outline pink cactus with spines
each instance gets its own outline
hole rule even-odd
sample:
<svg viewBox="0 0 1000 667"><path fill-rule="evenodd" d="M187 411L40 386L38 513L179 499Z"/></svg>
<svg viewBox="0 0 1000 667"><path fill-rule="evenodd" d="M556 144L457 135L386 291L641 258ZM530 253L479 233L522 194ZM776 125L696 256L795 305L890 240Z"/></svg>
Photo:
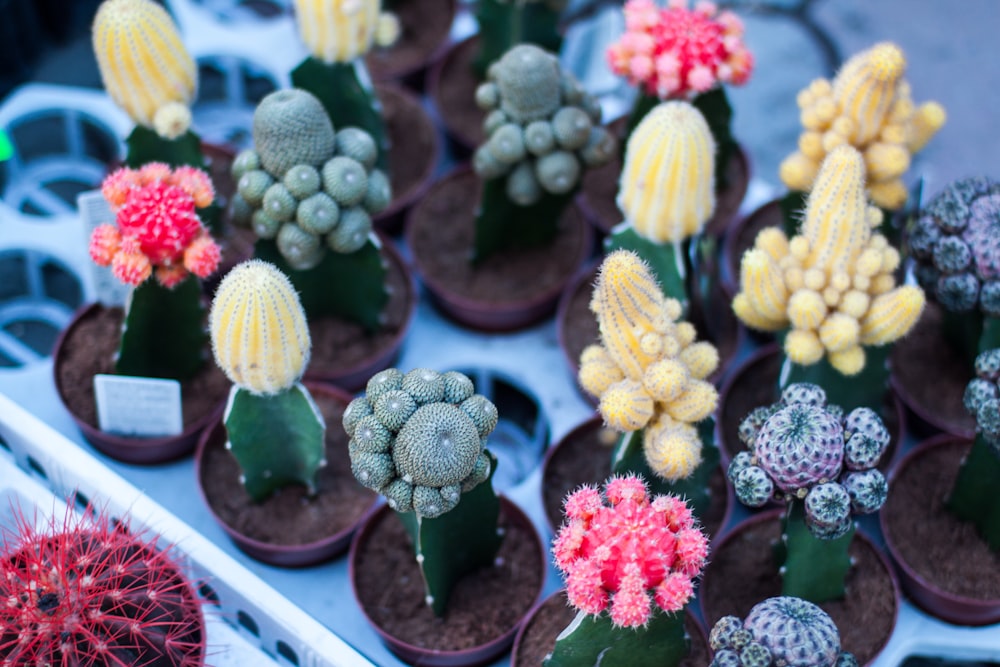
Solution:
<svg viewBox="0 0 1000 667"><path fill-rule="evenodd" d="M665 612L678 612L690 600L694 591L693 580L699 576L706 561L708 546L706 535L695 525L694 518L685 502L673 496L658 496L650 498L644 481L636 475L611 478L605 485L603 499L597 488L585 486L568 496L564 504L566 519L554 542L553 551L557 567L565 574L567 594L570 604L588 614L596 615L608 609L612 623L617 626L632 628L646 625L654 611L653 603Z"/></svg>

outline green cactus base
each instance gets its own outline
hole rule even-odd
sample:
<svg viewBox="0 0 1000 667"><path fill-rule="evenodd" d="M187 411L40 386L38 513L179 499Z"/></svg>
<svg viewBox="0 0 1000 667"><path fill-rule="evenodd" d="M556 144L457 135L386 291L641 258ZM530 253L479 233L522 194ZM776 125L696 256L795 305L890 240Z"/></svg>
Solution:
<svg viewBox="0 0 1000 667"><path fill-rule="evenodd" d="M984 440L982 435L978 435L969 454L963 462L950 496L947 500L946 507L956 516L975 525L980 534L994 552L1000 553L1000 495L996 491L997 480L1000 480L1000 458Z"/></svg>
<svg viewBox="0 0 1000 667"><path fill-rule="evenodd" d="M865 348L866 361L864 367L857 375L845 376L831 366L825 357L815 364L803 366L791 362L785 357L779 377L779 392L790 384L804 382L818 385L825 390L829 404L839 405L847 412L857 407L868 407L880 414L882 413L885 394L888 388L889 374L888 359L892 349L889 345Z"/></svg>
<svg viewBox="0 0 1000 667"><path fill-rule="evenodd" d="M688 239L680 243L657 243L639 235L631 225L623 224L615 228L605 241L605 250L606 254L619 249L634 251L649 265L661 286L663 292L666 296L676 299L681 303L685 317L688 310L688 300L689 290L688 279L693 276L690 258L690 245L695 239Z"/></svg>
<svg viewBox="0 0 1000 667"><path fill-rule="evenodd" d="M798 597L817 604L843 598L845 594L845 581L851 566L851 560L848 550L855 532L854 524L845 536L831 540L823 540L813 536L806 525L804 503L798 500L791 502L782 521L782 540L775 547L775 555L782 568L782 595Z"/></svg>
<svg viewBox="0 0 1000 667"><path fill-rule="evenodd" d="M204 364L204 345L208 338L204 326L204 311L201 300L202 296L199 281L191 275L173 288L165 288L152 276L133 290L128 304L115 367L116 373L123 375L184 380L194 375Z"/></svg>
<svg viewBox="0 0 1000 667"><path fill-rule="evenodd" d="M476 5L476 16L479 28L479 50L473 62L473 67L479 80L485 79L488 67L499 59L513 46L523 43L534 44L550 52L558 53L561 47L562 39L558 29L559 14L546 6L544 2L525 2L521 0L479 0Z"/></svg>
<svg viewBox="0 0 1000 667"><path fill-rule="evenodd" d="M579 612L569 626L559 635L552 653L543 663L544 667L592 667L596 665L603 667L676 667L689 653L690 641L684 629L684 613L669 614L657 611L646 625L638 629L615 627L607 614L594 616Z"/></svg>
<svg viewBox="0 0 1000 667"><path fill-rule="evenodd" d="M328 315L340 317L357 323L370 333L378 330L381 325L381 316L389 298L385 285L387 272L380 250L371 239L358 252L343 254L328 251L318 265L308 270L292 269L281 254L273 240L258 239L255 245L255 257L274 264L288 276L299 295L303 307L309 320Z"/></svg>
<svg viewBox="0 0 1000 667"><path fill-rule="evenodd" d="M709 479L719 466L720 452L714 441L714 419L708 418L698 424L699 436L702 442L702 461L689 477L673 482L668 481L655 475L649 467L643 449L644 430L624 433L617 443L612 453L612 472L617 475L632 473L641 475L647 483L650 494L672 494L686 499L694 515L698 517L705 516L712 501L710 490Z"/></svg>
<svg viewBox="0 0 1000 667"><path fill-rule="evenodd" d="M1000 347L1000 318L985 317L978 309L970 312L957 313L941 308L942 318L941 330L945 339L953 350L964 357L967 367L972 368L978 354L987 350Z"/></svg>
<svg viewBox="0 0 1000 667"><path fill-rule="evenodd" d="M424 580L427 603L437 617L443 616L452 588L463 576L481 568L492 566L504 537L498 528L500 501L492 486L492 478L496 468L496 458L487 450L491 465L490 477L470 491L462 493L460 501L454 509L436 518L422 518L411 512L398 514L410 536Z"/></svg>
<svg viewBox="0 0 1000 667"><path fill-rule="evenodd" d="M224 418L228 436L228 447L239 464L243 475L243 485L254 502L260 502L282 487L296 483L306 486L310 494L315 493L315 476L323 463L325 447L324 441L325 423L308 390L299 382L289 389L276 395L256 395L235 385L231 390Z"/></svg>
<svg viewBox="0 0 1000 667"><path fill-rule="evenodd" d="M473 255L473 264L477 264L501 250L529 248L543 246L551 242L558 233L560 219L563 212L573 199L578 188L561 195L545 193L538 202L530 206L521 206L511 201L506 194L505 177L484 181L482 196L476 216Z"/></svg>
<svg viewBox="0 0 1000 667"><path fill-rule="evenodd" d="M380 103L373 90L362 60L343 63L326 63L309 56L290 73L293 86L310 92L322 103L336 130L348 127L357 127L369 133L379 148L378 168L388 173L389 147Z"/></svg>

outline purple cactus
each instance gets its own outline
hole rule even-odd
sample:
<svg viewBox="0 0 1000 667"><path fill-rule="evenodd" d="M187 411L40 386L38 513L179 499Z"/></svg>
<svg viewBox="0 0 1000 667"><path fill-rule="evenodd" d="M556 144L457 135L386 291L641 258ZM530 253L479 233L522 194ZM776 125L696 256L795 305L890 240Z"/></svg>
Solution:
<svg viewBox="0 0 1000 667"><path fill-rule="evenodd" d="M975 417L977 431L982 435L983 439L996 454L1000 457L1000 348L984 351L978 355L974 364L977 377L971 380L966 388L963 399L966 409Z"/></svg>
<svg viewBox="0 0 1000 667"><path fill-rule="evenodd" d="M755 450L758 465L766 471L779 489L789 494L794 494L816 483L835 480L840 472L844 452L843 429L840 422L819 406L803 403L793 403L778 411L768 419L757 434Z"/></svg>
<svg viewBox="0 0 1000 667"><path fill-rule="evenodd" d="M878 469L873 468L868 470L846 473L841 479L841 485L849 497L852 510L857 514L870 514L881 508L887 498L888 486L885 477Z"/></svg>
<svg viewBox="0 0 1000 667"><path fill-rule="evenodd" d="M845 438L845 444L844 465L851 470L863 470L874 467L886 450L890 441L890 435L883 422L876 412L866 407L860 407L851 411L844 420Z"/></svg>
<svg viewBox="0 0 1000 667"><path fill-rule="evenodd" d="M760 507L767 503L774 495L774 485L771 479L763 469L757 466L747 466L738 472L731 480L734 485L735 494L738 500L743 504L750 507Z"/></svg>
<svg viewBox="0 0 1000 667"><path fill-rule="evenodd" d="M806 521L822 529L829 529L842 525L849 516L851 511L851 499L847 491L839 483L826 483L817 485L811 488L805 498Z"/></svg>

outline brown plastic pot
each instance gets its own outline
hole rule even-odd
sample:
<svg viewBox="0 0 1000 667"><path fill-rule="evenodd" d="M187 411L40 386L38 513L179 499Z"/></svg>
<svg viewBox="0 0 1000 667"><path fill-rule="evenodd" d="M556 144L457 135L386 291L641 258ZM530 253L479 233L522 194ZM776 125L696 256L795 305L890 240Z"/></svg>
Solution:
<svg viewBox="0 0 1000 667"><path fill-rule="evenodd" d="M548 566L548 556L542 541L530 520L515 504L501 496L501 513L511 525L519 525L533 542L533 550L537 551L537 566L541 574L538 590L533 601L524 611L517 622L510 627L497 629L496 637L478 646L461 650L437 650L413 645L390 634L376 624L362 602L358 591L357 572L361 566L359 556L360 546L370 539L378 523L392 517L386 517L392 510L386 505L382 505L362 526L352 542L349 558L349 576L354 595L365 618L391 652L407 663L424 667L467 667L489 663L509 650L520 627L541 598L544 582L544 575Z"/></svg>
<svg viewBox="0 0 1000 667"><path fill-rule="evenodd" d="M400 36L394 44L386 48L373 47L364 58L372 79L377 82L398 81L419 93L423 90L426 73L429 67L440 59L449 44L450 32L457 10L457 0L407 0L392 3L392 9L400 24ZM414 34L433 30L434 34L427 39L413 39Z"/></svg>
<svg viewBox="0 0 1000 667"><path fill-rule="evenodd" d="M269 543L250 537L229 524L220 516L206 494L203 479L206 452L211 447L222 447L226 441L226 429L221 420L221 406L219 415L212 428L204 430L198 444L194 459L195 477L200 495L205 506L218 524L238 548L256 560L280 567L302 567L327 561L345 552L357 528L376 510L378 497L373 493L370 506L345 528L307 543L294 545ZM318 397L322 396L346 407L352 399L351 395L335 387L318 383L307 382L306 385L312 395ZM341 428L340 424L328 424L328 428ZM348 456L345 447L344 456Z"/></svg>
<svg viewBox="0 0 1000 667"><path fill-rule="evenodd" d="M934 577L935 573L917 569L907 561L895 538L896 532L890 514L884 507L880 515L880 523L887 549L897 569L904 590L909 598L920 607L932 615L947 622L960 625L979 626L994 624L1000 622L1000 599L978 599L946 590ZM889 476L890 502L893 498L892 491L898 488L915 462L931 453L943 453L952 448L955 458L963 458L972 442L950 434L941 434L925 441L904 455L893 468ZM963 554L960 550L952 550L950 564L964 563ZM907 504L899 508L904 512L911 508ZM956 524L963 523L957 518L953 518ZM930 494L932 489L920 489ZM956 542L950 541L949 546L954 547Z"/></svg>
<svg viewBox="0 0 1000 667"><path fill-rule="evenodd" d="M156 437L133 437L104 432L72 411L66 399L66 388L61 378L60 368L67 362L65 350L67 342L72 339L83 321L106 309L96 302L81 307L64 330L59 334L53 350L53 377L58 396L86 440L100 452L118 461L135 464L157 464L179 459L191 453L195 448L201 433L221 416L223 406L216 404L201 417L184 425L183 431L179 435ZM211 360L206 360L205 364L211 364Z"/></svg>
<svg viewBox="0 0 1000 667"><path fill-rule="evenodd" d="M472 64L478 51L479 38L476 34L463 40L450 44L439 59L429 69L427 75L427 92L441 121L452 155L459 160L467 158L486 137L481 125L486 113L475 105L475 90L480 82L476 78Z"/></svg>

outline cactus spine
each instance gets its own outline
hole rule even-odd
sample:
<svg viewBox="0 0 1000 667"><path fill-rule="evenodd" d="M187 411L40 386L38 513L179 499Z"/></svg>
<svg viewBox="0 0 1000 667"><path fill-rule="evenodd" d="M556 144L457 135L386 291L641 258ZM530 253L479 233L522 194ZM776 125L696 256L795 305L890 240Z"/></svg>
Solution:
<svg viewBox="0 0 1000 667"><path fill-rule="evenodd" d="M294 483L301 483L313 494L317 471L323 465L325 424L308 391L299 381L309 358L310 342L305 315L290 281L274 266L258 260L250 260L239 265L227 274L219 286L209 315L209 326L216 363L234 383L223 418L229 439L227 446L240 464L244 486L253 500L259 502L278 489Z"/></svg>

